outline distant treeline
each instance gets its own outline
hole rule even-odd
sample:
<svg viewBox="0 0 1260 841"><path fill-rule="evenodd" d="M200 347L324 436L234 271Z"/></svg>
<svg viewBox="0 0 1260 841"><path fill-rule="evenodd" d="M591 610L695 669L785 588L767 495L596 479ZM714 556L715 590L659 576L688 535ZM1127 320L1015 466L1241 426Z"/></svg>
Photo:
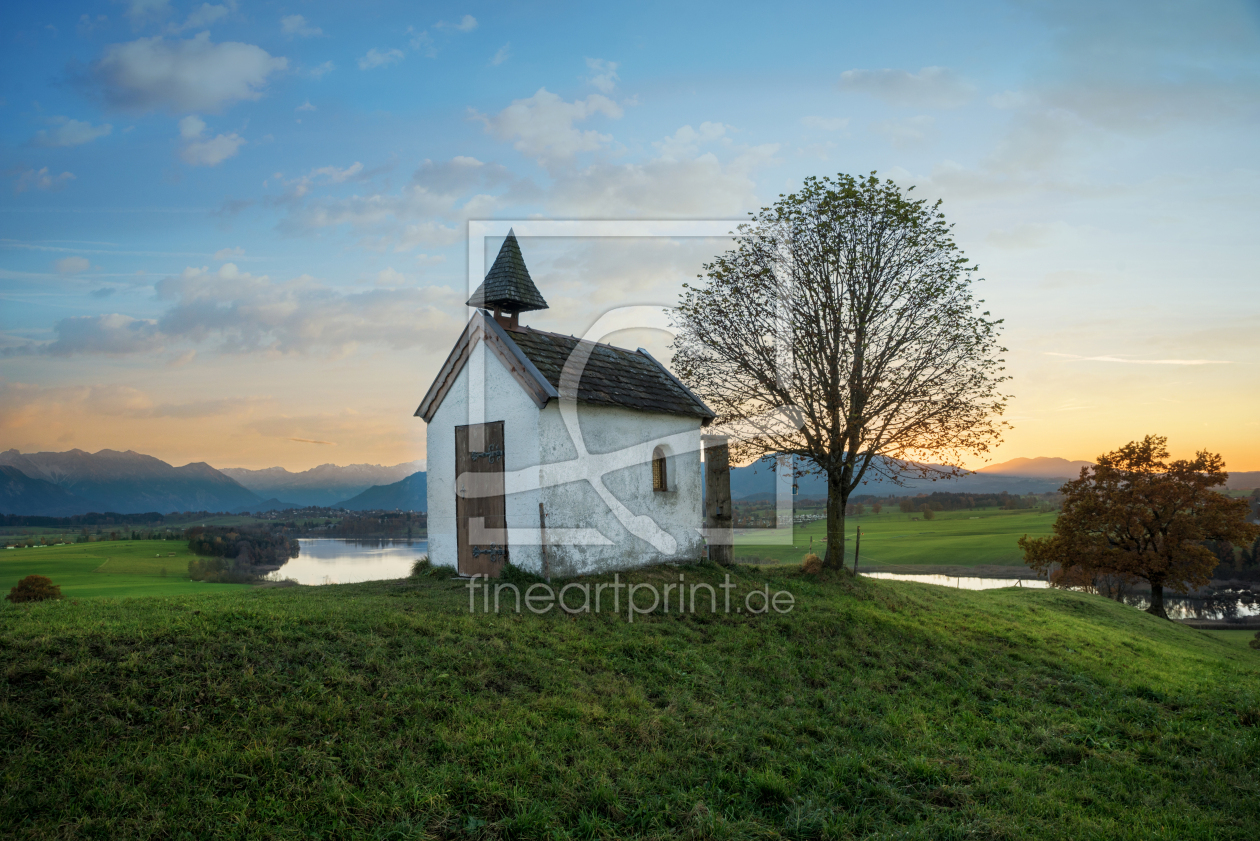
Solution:
<svg viewBox="0 0 1260 841"><path fill-rule="evenodd" d="M401 539L424 536L427 528L427 514L420 512L386 511L350 513L338 519L297 519L276 523L284 528L287 534L305 537Z"/></svg>
<svg viewBox="0 0 1260 841"><path fill-rule="evenodd" d="M189 549L195 554L206 558L189 561L189 574L192 579L214 582L237 582L253 580L258 576L260 567L278 567L299 553L299 542L280 533L259 529L240 530L228 527L198 527L187 529L185 535L189 541Z"/></svg>
<svg viewBox="0 0 1260 841"><path fill-rule="evenodd" d="M105 513L91 513L66 517L56 517L25 515L0 515L0 527L72 527L122 525L148 525L165 521L165 516L156 512L125 514L107 512Z"/></svg>
<svg viewBox="0 0 1260 841"><path fill-rule="evenodd" d="M869 495L851 497L849 502L869 505L880 503L886 508L895 508L903 512L921 511L924 504L934 511L954 511L978 508L1001 508L1009 510L1029 509L1058 498L1058 494L1033 494L1021 495L1004 492L994 493L934 492L930 494L920 494L912 497L902 496L890 496L884 497Z"/></svg>

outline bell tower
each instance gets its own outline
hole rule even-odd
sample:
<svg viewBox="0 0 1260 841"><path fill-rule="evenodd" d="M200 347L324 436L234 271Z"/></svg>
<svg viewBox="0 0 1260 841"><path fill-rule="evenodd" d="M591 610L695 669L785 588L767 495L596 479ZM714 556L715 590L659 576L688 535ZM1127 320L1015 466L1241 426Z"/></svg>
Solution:
<svg viewBox="0 0 1260 841"><path fill-rule="evenodd" d="M505 329L518 329L518 316L520 312L548 309L548 305L533 282L526 266L514 231L510 230L493 264L482 283L468 300L465 305L493 311L494 319Z"/></svg>

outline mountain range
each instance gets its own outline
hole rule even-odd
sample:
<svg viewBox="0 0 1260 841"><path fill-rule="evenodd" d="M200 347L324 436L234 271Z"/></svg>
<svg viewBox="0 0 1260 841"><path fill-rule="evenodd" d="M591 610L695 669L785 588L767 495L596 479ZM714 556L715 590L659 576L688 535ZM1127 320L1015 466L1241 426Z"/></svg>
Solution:
<svg viewBox="0 0 1260 841"><path fill-rule="evenodd" d="M78 449L62 452L21 453L14 448L0 453L0 466L10 467L31 482L25 482L7 470L5 476L17 498L3 496L4 513L44 514L49 506L63 512L52 516L111 511L119 513L190 511L230 511L259 502L261 498L203 461L175 467L159 459L132 451L121 452L107 449L92 454ZM54 486L67 495L53 494L48 485Z"/></svg>
<svg viewBox="0 0 1260 841"><path fill-rule="evenodd" d="M219 471L264 499L282 500L302 506L335 506L354 497L372 487L396 483L424 469L424 462L418 461L387 466L367 464L355 464L344 466L325 464L300 472L291 472L281 467L274 467L256 470L241 468L224 468Z"/></svg>
<svg viewBox="0 0 1260 841"><path fill-rule="evenodd" d="M416 472L402 480L388 485L372 486L356 496L341 503L341 507L351 510L405 510L427 512L427 474L423 472Z"/></svg>
<svg viewBox="0 0 1260 841"><path fill-rule="evenodd" d="M28 453L12 449L0 453L0 514L67 516L92 512L131 513L193 511L269 511L312 505L360 510L427 510L427 476L420 461L390 466L359 464L342 467L330 464L295 473L278 467L256 470L229 468L218 470L202 462L175 467L154 457L130 451ZM903 486L873 479L858 489L857 494L902 495L936 491L1023 494L1053 492L1091 462L1044 457L1012 459L951 480L908 479ZM766 461L732 469L731 486L733 499L774 498L774 475ZM825 497L827 484L821 476L804 476L796 481L798 496ZM1227 486L1233 489L1260 487L1260 471L1232 473Z"/></svg>

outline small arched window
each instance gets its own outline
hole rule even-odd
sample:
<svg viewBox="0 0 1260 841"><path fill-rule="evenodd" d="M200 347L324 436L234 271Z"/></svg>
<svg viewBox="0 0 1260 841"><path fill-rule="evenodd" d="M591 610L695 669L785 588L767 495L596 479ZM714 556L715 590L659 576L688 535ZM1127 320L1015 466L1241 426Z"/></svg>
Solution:
<svg viewBox="0 0 1260 841"><path fill-rule="evenodd" d="M652 461L652 485L654 491L668 491L667 476L667 463L665 455L661 447L656 447L653 452Z"/></svg>

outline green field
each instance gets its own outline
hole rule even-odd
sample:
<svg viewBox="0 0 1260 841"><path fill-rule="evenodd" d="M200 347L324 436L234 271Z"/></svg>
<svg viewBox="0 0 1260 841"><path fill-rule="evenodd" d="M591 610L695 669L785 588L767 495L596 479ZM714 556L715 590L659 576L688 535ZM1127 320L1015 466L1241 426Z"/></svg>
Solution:
<svg viewBox="0 0 1260 841"><path fill-rule="evenodd" d="M1239 647L1244 649L1251 650L1249 643L1257 638L1257 630L1213 630L1205 632L1231 645ZM1260 650L1256 650L1256 657L1260 657Z"/></svg>
<svg viewBox="0 0 1260 841"><path fill-rule="evenodd" d="M863 568L893 565L940 565L963 566L990 565L1023 566L1023 558L1016 541L1025 534L1038 536L1050 534L1057 512L1013 511L991 508L952 512L936 512L934 520L911 519L922 515L885 511L878 515L870 513L846 519L846 561L852 564L857 526L862 529L860 563ZM737 559L762 558L797 564L810 547L811 536L814 550L819 553L825 541L825 520L796 527L792 547L764 545L756 531L736 535L735 554Z"/></svg>
<svg viewBox="0 0 1260 841"><path fill-rule="evenodd" d="M194 557L183 540L157 541L119 540L24 549L0 549L0 595L4 595L25 576L33 574L46 576L59 586L65 598L195 595L249 587L248 585L210 584L189 580L187 563Z"/></svg>
<svg viewBox="0 0 1260 841"><path fill-rule="evenodd" d="M469 615L467 587L442 575L416 580L152 599L95 599L0 607L0 836L21 839L137 838L717 838L1252 839L1260 820L1260 654L1214 633L1195 631L1094 596L1051 590L966 591L838 576L814 580L786 567L734 568L737 596L763 583L795 594L797 607L787 615L650 615L627 624L623 615ZM714 567L672 567L636 573L634 581L721 580Z"/></svg>

